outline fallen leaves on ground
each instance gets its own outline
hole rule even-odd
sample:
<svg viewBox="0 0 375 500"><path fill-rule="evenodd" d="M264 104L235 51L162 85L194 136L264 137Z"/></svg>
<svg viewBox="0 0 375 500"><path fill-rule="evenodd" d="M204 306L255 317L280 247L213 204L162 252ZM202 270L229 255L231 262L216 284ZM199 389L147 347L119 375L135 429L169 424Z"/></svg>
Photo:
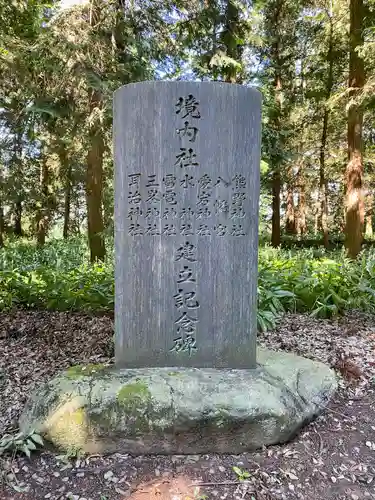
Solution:
<svg viewBox="0 0 375 500"><path fill-rule="evenodd" d="M289 351L335 366L344 377L340 379L340 389L335 399L321 416L302 430L290 443L236 456L228 455L145 456L139 457L117 454L104 457L93 456L72 460L47 450L34 456L30 461L25 457L7 457L0 461L3 484L2 500L60 500L64 499L85 500L145 500L148 494L150 500L164 500L161 494L168 495L174 488L181 487L174 495L190 494L193 483L203 484L198 495L209 500L311 500L356 500L375 499L375 321L373 317L353 313L337 320L319 320L303 315L286 315L275 331L260 334L258 340L261 345L277 350ZM101 317L75 313L14 311L0 314L0 434L16 428L19 415L28 396L37 386L69 366L84 363L113 363L113 320L109 317ZM249 473L249 479L240 483L232 467L237 467Z"/></svg>

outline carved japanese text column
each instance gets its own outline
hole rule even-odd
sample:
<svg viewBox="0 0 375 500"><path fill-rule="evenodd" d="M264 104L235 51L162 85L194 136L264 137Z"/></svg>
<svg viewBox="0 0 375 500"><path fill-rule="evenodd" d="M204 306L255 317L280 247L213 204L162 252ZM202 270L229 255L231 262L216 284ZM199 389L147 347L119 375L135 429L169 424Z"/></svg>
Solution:
<svg viewBox="0 0 375 500"><path fill-rule="evenodd" d="M146 82L124 86L115 93L114 112L115 161L116 165L115 206L116 298L115 303L116 363L123 367L175 366L253 368L256 360L256 305L261 100L258 90L222 83Z"/></svg>

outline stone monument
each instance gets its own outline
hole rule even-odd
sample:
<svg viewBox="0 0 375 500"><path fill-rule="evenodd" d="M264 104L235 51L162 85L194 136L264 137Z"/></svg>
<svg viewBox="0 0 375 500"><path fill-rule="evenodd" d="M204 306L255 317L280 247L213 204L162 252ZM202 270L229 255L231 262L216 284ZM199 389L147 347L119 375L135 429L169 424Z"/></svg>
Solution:
<svg viewBox="0 0 375 500"><path fill-rule="evenodd" d="M116 364L126 367L179 366L230 368L254 368L256 349L256 312L261 95L257 89L223 83L159 82L147 82L124 86L116 92L114 104L114 127L116 172L115 187L116 295L115 305L116 331Z"/></svg>
<svg viewBox="0 0 375 500"><path fill-rule="evenodd" d="M125 86L116 92L114 102L114 131L116 178L115 213L116 235L116 366L91 365L71 367L34 392L27 403L20 421L21 431L36 430L61 449L92 453L119 452L137 454L166 453L238 453L289 440L307 422L322 411L337 387L334 373L326 365L291 354L256 348L256 301L260 126L261 99L258 90L222 83L146 82Z"/></svg>

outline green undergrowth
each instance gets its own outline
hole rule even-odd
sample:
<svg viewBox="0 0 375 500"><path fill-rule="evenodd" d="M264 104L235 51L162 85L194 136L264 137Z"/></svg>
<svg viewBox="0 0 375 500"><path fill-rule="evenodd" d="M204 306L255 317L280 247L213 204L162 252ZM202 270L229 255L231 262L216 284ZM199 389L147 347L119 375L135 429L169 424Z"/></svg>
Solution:
<svg viewBox="0 0 375 500"><path fill-rule="evenodd" d="M272 328L280 315L287 311L309 313L317 317L329 317L340 314L351 309L357 309L372 313L375 313L375 250L365 250L355 263L347 259L342 251L338 251L327 253L320 249L278 250L267 247L260 247L259 254L258 310L258 326L261 331ZM114 303L113 252L111 245L107 260L103 263L92 265L88 264L88 252L84 240L72 239L67 241L59 240L49 242L45 247L39 248L26 241L9 243L6 248L0 250L0 310L6 310L15 307L23 307L31 309L103 311L112 311Z"/></svg>
<svg viewBox="0 0 375 500"><path fill-rule="evenodd" d="M286 311L311 313L314 317L326 318L342 314L346 311L356 309L375 314L375 250L369 250L363 253L355 262L346 258L343 251L329 252L314 249L282 251L268 247L260 249L259 256L258 307L258 326L262 331L273 327L277 318Z"/></svg>
<svg viewBox="0 0 375 500"><path fill-rule="evenodd" d="M38 248L32 244L24 242L18 244L13 243L0 251L0 309L8 309L16 306L34 309L104 311L113 309L114 302L113 260L111 254L106 262L93 265L88 264L88 250L83 240L78 239L66 240L56 240L49 243L42 248Z"/></svg>

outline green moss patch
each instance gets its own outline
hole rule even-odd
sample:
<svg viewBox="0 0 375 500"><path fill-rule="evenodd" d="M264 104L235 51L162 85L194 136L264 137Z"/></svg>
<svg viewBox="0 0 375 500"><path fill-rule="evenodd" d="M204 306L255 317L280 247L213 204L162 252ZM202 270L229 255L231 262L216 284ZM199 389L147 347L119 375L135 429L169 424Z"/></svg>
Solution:
<svg viewBox="0 0 375 500"><path fill-rule="evenodd" d="M140 401L147 403L151 400L151 394L149 390L147 385L143 382L138 381L128 384L121 388L117 396L118 403L128 406Z"/></svg>
<svg viewBox="0 0 375 500"><path fill-rule="evenodd" d="M66 376L71 379L75 379L84 376L91 376L98 372L99 372L106 368L106 365L102 364L89 364L87 365L81 365L73 366L67 369L65 373Z"/></svg>

